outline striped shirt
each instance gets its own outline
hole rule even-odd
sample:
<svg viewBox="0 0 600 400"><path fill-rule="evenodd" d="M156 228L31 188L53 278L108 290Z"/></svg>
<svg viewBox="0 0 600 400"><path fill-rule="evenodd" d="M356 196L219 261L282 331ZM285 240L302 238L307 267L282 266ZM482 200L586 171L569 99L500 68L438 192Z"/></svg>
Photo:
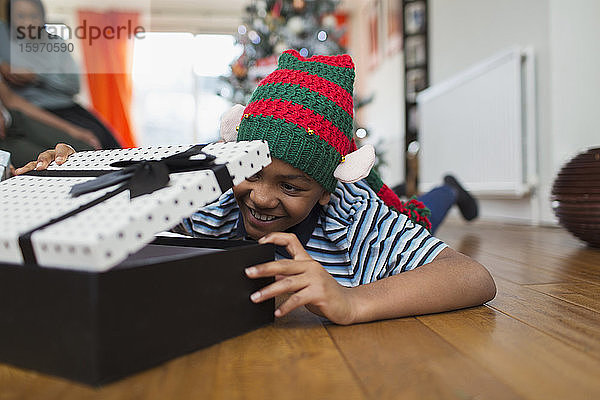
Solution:
<svg viewBox="0 0 600 400"><path fill-rule="evenodd" d="M341 284L348 287L364 284L412 269L431 262L447 245L433 236L423 227L412 222L405 216L387 207L364 180L353 184L339 183L328 204L320 209L312 233L304 246L311 257L318 262ZM232 190L228 190L214 203L203 208L182 223L187 231L195 236L230 239L236 237L240 215Z"/></svg>

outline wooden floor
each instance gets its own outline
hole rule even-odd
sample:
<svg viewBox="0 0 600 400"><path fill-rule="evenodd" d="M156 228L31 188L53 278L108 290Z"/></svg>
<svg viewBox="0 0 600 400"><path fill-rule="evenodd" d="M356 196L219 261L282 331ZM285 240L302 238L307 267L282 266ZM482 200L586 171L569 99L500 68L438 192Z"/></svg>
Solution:
<svg viewBox="0 0 600 400"><path fill-rule="evenodd" d="M344 327L329 324L302 309L271 325L172 361L102 388L94 388L0 364L0 399L193 399L208 398L231 399L535 399L600 399L600 249L588 248L561 229L480 223L467 224L449 221L437 234L454 248L477 259L489 268L497 283L498 295L489 305L454 312Z"/></svg>

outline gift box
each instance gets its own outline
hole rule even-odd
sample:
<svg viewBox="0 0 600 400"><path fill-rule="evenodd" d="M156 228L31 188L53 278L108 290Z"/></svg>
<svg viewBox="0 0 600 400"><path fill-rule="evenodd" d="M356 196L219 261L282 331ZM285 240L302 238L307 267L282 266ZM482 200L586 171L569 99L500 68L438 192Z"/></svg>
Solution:
<svg viewBox="0 0 600 400"><path fill-rule="evenodd" d="M243 273L246 267L274 259L274 247L243 240L212 240L193 238L157 238L155 234L169 229L204 205L214 201L232 186L257 172L271 161L265 142L241 143L220 143L204 146L174 146L75 153L63 166L53 165L46 171L8 179L0 184L0 361L91 384L102 384L269 323L273 320L274 301L254 305L249 299L250 294L272 281L268 279L251 280Z"/></svg>
<svg viewBox="0 0 600 400"><path fill-rule="evenodd" d="M265 141L218 143L203 146L174 146L80 152L73 155L61 166L53 164L45 171L34 172L7 180L0 184L1 213L0 218L0 261L19 264L26 263L59 268L69 268L102 271L116 265L151 241L156 233L169 229L203 206L215 201L224 192L270 163L270 155ZM91 191L84 191L75 196L69 194L74 186L101 180L106 184ZM165 172L158 161L176 157L170 160L176 173Z"/></svg>

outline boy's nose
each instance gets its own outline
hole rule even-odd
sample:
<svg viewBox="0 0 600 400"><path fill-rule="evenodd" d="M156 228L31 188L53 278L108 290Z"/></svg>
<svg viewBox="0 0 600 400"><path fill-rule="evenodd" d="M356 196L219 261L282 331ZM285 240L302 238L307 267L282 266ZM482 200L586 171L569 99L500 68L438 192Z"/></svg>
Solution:
<svg viewBox="0 0 600 400"><path fill-rule="evenodd" d="M278 203L277 197L273 195L273 189L271 189L265 185L258 185L254 186L250 193L250 199L257 208L267 209L271 209L276 207Z"/></svg>

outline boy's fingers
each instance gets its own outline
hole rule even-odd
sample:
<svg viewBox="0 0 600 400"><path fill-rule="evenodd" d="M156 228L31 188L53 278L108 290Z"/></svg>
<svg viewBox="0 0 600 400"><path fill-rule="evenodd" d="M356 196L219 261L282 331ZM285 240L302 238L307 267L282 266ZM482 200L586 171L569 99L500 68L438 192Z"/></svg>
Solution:
<svg viewBox="0 0 600 400"><path fill-rule="evenodd" d="M15 170L15 175L20 175L33 170L35 169L37 162L38 161L32 161L21 167Z"/></svg>
<svg viewBox="0 0 600 400"><path fill-rule="evenodd" d="M55 160L58 165L60 165L64 163L71 154L75 153L75 150L69 145L63 143L59 143L55 148Z"/></svg>
<svg viewBox="0 0 600 400"><path fill-rule="evenodd" d="M292 275L301 273L305 271L305 267L300 263L289 260L281 260L260 264L246 268L245 271L248 277L252 278L269 277L273 277L279 275Z"/></svg>
<svg viewBox="0 0 600 400"><path fill-rule="evenodd" d="M261 244L272 243L279 246L284 246L290 255L296 260L312 260L312 258L306 251L298 239L296 235L291 233L275 232L276 233L271 233L261 238L258 242Z"/></svg>
<svg viewBox="0 0 600 400"><path fill-rule="evenodd" d="M55 159L55 150L48 150L43 152L38 156L37 161L37 162L34 169L37 170L42 170L46 169L49 164Z"/></svg>
<svg viewBox="0 0 600 400"><path fill-rule="evenodd" d="M310 292L310 288L307 287L295 293L291 296L283 303L279 306L275 312L275 317L281 317L287 314L297 308L309 304L312 300Z"/></svg>
<svg viewBox="0 0 600 400"><path fill-rule="evenodd" d="M275 282L253 293L250 297L253 302L258 303L283 294L288 293L295 293L307 287L309 283L306 281L306 277L302 276L290 276Z"/></svg>

